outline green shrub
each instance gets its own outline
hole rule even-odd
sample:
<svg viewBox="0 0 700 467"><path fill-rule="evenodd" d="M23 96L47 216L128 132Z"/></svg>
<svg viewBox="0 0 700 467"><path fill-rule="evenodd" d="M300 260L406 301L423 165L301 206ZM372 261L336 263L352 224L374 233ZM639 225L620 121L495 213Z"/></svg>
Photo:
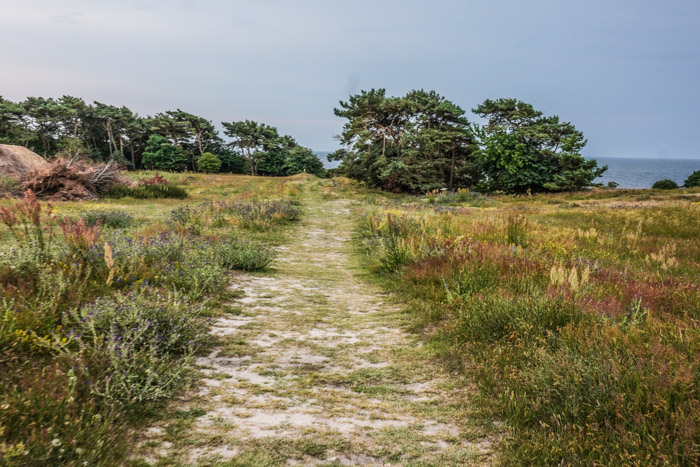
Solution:
<svg viewBox="0 0 700 467"><path fill-rule="evenodd" d="M122 211L88 211L81 214L80 217L85 221L88 226L94 226L98 224L101 226L115 229L126 228L132 225L134 220L132 216Z"/></svg>
<svg viewBox="0 0 700 467"><path fill-rule="evenodd" d="M138 199L158 199L165 198L184 199L188 197L187 191L183 188L171 185L143 185L135 187L129 187L122 185L115 185L105 192L103 196L110 199L119 199L127 197Z"/></svg>
<svg viewBox="0 0 700 467"><path fill-rule="evenodd" d="M222 164L221 160L214 154L206 152L197 160L197 166L199 171L205 173L216 173L220 171Z"/></svg>
<svg viewBox="0 0 700 467"><path fill-rule="evenodd" d="M113 298L103 298L72 313L72 335L79 342L82 353L86 354L91 366L89 372L94 377L100 375L91 392L111 402L127 405L156 401L170 396L187 382L187 375L191 368L188 364L193 354L207 339L207 322L202 316L203 306L188 301L185 296L177 292L161 294L147 287L127 294L118 294Z"/></svg>
<svg viewBox="0 0 700 467"><path fill-rule="evenodd" d="M116 286L121 287L138 282L148 281L153 284L185 292L191 300L198 300L208 295L213 294L225 288L228 281L227 269L217 261L213 253L216 241L195 237L187 237L172 233L153 238L131 238L118 235L105 238L113 251L114 267L113 279ZM104 271L103 251L98 249L88 258L92 268L96 270L100 268Z"/></svg>
<svg viewBox="0 0 700 467"><path fill-rule="evenodd" d="M281 200L274 200L272 201L256 202L250 203L238 202L222 204L220 208L224 213L231 214L237 218L241 225L245 228L253 230L266 230L272 227L272 225L296 220L301 214L301 210L296 202Z"/></svg>
<svg viewBox="0 0 700 467"><path fill-rule="evenodd" d="M654 189L674 189L678 188L678 187L677 183L672 180L668 179L665 179L657 181L652 185L653 190Z"/></svg>
<svg viewBox="0 0 700 467"><path fill-rule="evenodd" d="M696 187L700 186L700 170L696 170L698 171L695 171L685 180L684 185L687 188Z"/></svg>
<svg viewBox="0 0 700 467"><path fill-rule="evenodd" d="M459 310L457 328L460 338L465 338L473 342L491 342L498 341L514 333L521 338L544 335L549 331L554 331L566 325L579 319L580 313L572 304L561 299L548 300L529 298L508 298L498 294L479 296L467 301Z"/></svg>
<svg viewBox="0 0 700 467"><path fill-rule="evenodd" d="M214 255L220 265L230 269L238 269L248 271L257 271L265 269L275 259L275 252L270 248L241 239L234 237L219 240L214 247Z"/></svg>

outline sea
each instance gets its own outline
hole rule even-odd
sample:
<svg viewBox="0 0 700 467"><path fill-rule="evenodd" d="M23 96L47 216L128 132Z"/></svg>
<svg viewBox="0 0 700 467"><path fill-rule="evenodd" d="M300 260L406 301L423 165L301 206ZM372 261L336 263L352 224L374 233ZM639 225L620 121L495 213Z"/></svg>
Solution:
<svg viewBox="0 0 700 467"><path fill-rule="evenodd" d="M651 188L654 182L663 179L669 179L675 181L680 187L692 172L700 169L700 159L665 159L622 157L596 157L599 166L608 165L608 170L600 177L594 181L605 185L609 182L616 182L619 188ZM339 162L328 162L327 156L331 152L316 152L326 168L334 168L338 166Z"/></svg>

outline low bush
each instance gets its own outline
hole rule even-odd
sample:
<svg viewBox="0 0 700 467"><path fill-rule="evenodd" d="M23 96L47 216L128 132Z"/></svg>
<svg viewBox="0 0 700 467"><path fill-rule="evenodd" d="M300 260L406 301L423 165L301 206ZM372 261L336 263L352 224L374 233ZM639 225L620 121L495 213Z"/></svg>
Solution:
<svg viewBox="0 0 700 467"><path fill-rule="evenodd" d="M101 373L91 390L95 394L117 404L128 405L152 402L169 397L186 383L189 367L186 363L208 338L207 321L202 317L203 307L189 301L183 294L176 292L161 293L148 288L142 288L126 294L118 294L111 298L102 298L71 313L70 336L80 344L80 352L88 363L88 372L94 377Z"/></svg>
<svg viewBox="0 0 700 467"><path fill-rule="evenodd" d="M235 237L230 237L219 240L213 248L215 257L221 266L231 269L236 269L248 271L256 271L263 270L268 267L275 257L275 251L268 247Z"/></svg>
<svg viewBox="0 0 700 467"><path fill-rule="evenodd" d="M700 170L696 170L690 175L688 177L684 182L684 187L689 188L696 187L700 186Z"/></svg>
<svg viewBox="0 0 700 467"><path fill-rule="evenodd" d="M163 198L184 199L188 197L187 191L181 187L170 185L165 185L156 184L152 185L141 185L134 187L130 187L122 185L115 185L105 192L103 196L110 199L119 199L127 197L138 199L159 199Z"/></svg>
<svg viewBox="0 0 700 467"><path fill-rule="evenodd" d="M132 216L122 211L86 211L80 216L88 226L92 226L99 225L103 227L115 229L122 229L130 227L135 222Z"/></svg>
<svg viewBox="0 0 700 467"><path fill-rule="evenodd" d="M221 206L221 210L232 215L238 220L239 224L245 228L262 231L270 229L275 224L293 221L299 218L301 214L301 209L298 204L291 201L281 200L272 200L274 201L252 202L245 203L241 202L228 203Z"/></svg>
<svg viewBox="0 0 700 467"><path fill-rule="evenodd" d="M672 180L668 179L665 179L657 181L652 185L653 190L654 189L674 189L678 188L678 187L677 183Z"/></svg>

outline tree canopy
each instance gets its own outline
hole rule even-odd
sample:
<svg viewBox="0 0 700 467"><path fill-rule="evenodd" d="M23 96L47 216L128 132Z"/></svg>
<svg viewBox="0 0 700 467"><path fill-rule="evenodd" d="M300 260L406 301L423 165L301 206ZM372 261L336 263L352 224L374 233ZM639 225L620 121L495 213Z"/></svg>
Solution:
<svg viewBox="0 0 700 467"><path fill-rule="evenodd" d="M322 162L318 158L310 149L301 146L290 136L286 135L280 136L277 129L262 123L247 120L234 122L223 122L224 132L228 137L232 138L231 147L240 151L251 175L261 175L282 176L305 172L321 175L324 171Z"/></svg>
<svg viewBox="0 0 700 467"><path fill-rule="evenodd" d="M607 167L597 168L597 161L584 159L580 153L586 142L581 132L568 122L561 122L557 116L547 117L531 105L514 99L487 100L472 111L488 121L484 126L470 124L461 108L434 91L414 90L402 97L387 97L384 89L371 89L352 96L335 109L335 114L347 120L338 139L343 147L329 156L329 160L342 160L339 170L349 176L365 182L369 185L395 191L419 192L440 188L475 188L486 191L498 190L510 193L571 190L589 186Z"/></svg>
<svg viewBox="0 0 700 467"><path fill-rule="evenodd" d="M596 160L586 160L580 153L587 143L582 133L569 122L561 122L558 116L545 116L531 105L515 99L499 99L494 101L488 99L472 111L487 121L486 125L476 129L479 143L479 156L483 177L478 186L489 191L498 190L511 193L575 190L591 186L594 180L607 170L606 166L599 168Z"/></svg>
<svg viewBox="0 0 700 467"><path fill-rule="evenodd" d="M473 175L473 153L475 149L472 132L462 109L433 91L413 91L402 97L387 97L384 89L372 89L350 97L347 102L340 102L340 107L335 109L335 114L347 120L338 138L344 148L329 156L329 160L342 160L340 169L349 176L364 181L370 185L396 191L419 192L448 186L454 188L469 184Z"/></svg>
<svg viewBox="0 0 700 467"><path fill-rule="evenodd" d="M154 168L161 170L200 170L199 160L209 152L221 162L220 166L210 157L200 166L208 171L218 166L218 170L236 173L259 173L269 175L289 175L305 171L319 175L324 172L322 163L311 150L299 146L291 136L280 136L277 129L266 124L249 121L224 123L224 134L234 139L226 142L211 121L180 109L164 111L152 116L142 117L124 106L119 107L99 102L89 104L77 97L65 96L57 99L37 97L30 97L21 102L13 102L0 97L0 143L23 145L46 157L62 155L72 158L80 157L97 161L115 160L133 169Z"/></svg>

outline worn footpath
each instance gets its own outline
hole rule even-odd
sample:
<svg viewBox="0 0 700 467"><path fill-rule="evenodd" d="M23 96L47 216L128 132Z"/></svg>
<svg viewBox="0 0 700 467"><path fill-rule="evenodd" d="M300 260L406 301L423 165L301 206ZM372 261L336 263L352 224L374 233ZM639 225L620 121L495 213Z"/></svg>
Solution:
<svg viewBox="0 0 700 467"><path fill-rule="evenodd" d="M492 441L481 411L474 407L473 390L457 377L446 373L416 336L405 331L407 315L377 287L362 279L362 270L353 255L350 202L346 200L308 200L305 204L306 214L280 250L271 272L236 275L232 287L243 291L242 297L234 301L234 312L215 321L212 331L217 342L209 355L200 357L198 363L204 376L197 390L172 403L165 418L141 432L133 461L174 465L444 465L487 464L495 462Z"/></svg>

